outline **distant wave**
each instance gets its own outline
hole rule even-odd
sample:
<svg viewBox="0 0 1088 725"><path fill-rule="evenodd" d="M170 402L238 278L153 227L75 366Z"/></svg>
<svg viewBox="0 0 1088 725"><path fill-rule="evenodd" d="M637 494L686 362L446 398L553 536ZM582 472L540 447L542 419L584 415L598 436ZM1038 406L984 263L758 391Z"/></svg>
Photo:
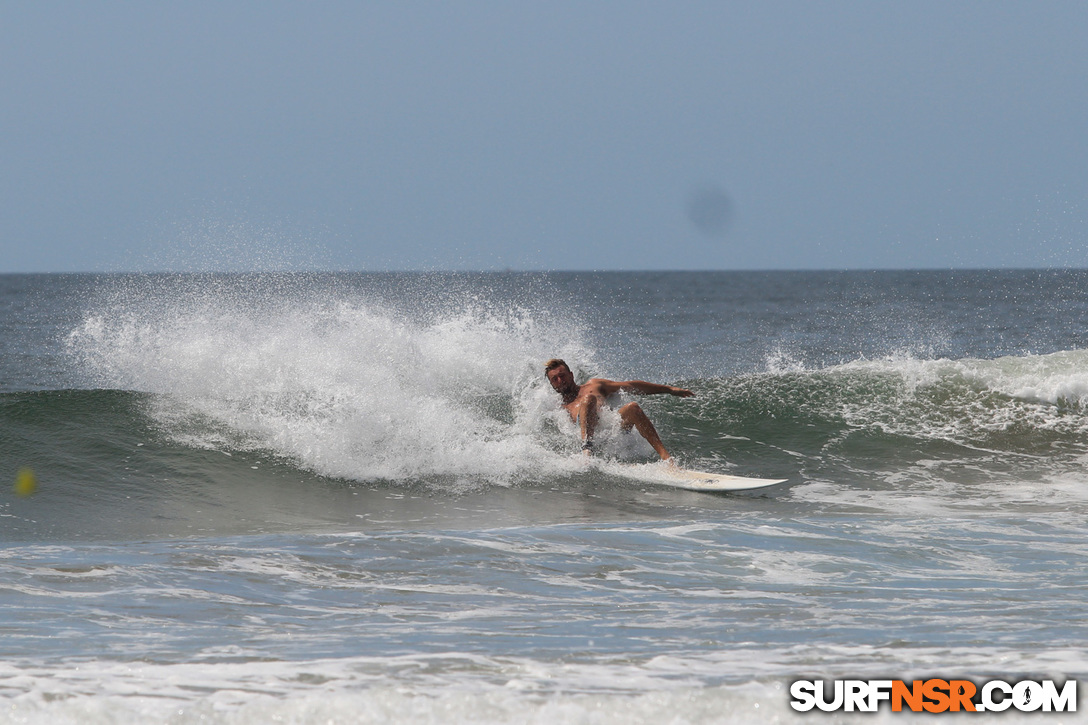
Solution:
<svg viewBox="0 0 1088 725"><path fill-rule="evenodd" d="M867 428L923 440L944 440L969 444L988 444L1032 447L1032 437L1080 439L1088 432L1088 351L1078 350L1039 356L1018 356L995 359L929 360L906 357L856 361L819 370L793 369L705 381L708 393L695 401L699 419L720 423L731 417L746 425L768 418L798 427Z"/></svg>
<svg viewBox="0 0 1088 725"><path fill-rule="evenodd" d="M789 369L688 383L700 393L690 406L672 408L671 424L692 439L693 450L727 449L726 457L741 465L766 467L767 459L784 462L772 475L787 475L785 460L792 457L801 472L820 477L874 478L874 474L899 467L954 464L964 472L973 467L980 477L1079 471L1088 452L1088 351L1075 350L1043 355L1014 356L995 359L930 360L905 357L857 361L817 370ZM699 461L709 466L714 457Z"/></svg>

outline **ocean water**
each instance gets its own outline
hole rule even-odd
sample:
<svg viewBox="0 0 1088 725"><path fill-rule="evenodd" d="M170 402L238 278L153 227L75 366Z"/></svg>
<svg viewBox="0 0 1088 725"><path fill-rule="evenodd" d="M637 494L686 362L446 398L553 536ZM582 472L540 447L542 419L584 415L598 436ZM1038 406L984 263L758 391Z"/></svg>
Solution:
<svg viewBox="0 0 1088 725"><path fill-rule="evenodd" d="M1088 271L919 272L701 273L102 275L0 275L0 537L0 722L37 723L259 723L276 722L713 723L911 721L908 714L813 716L789 708L789 684L797 678L1083 679L1088 664ZM787 480L781 486L726 495L692 493L633 482L579 456L577 440L542 375L541 363L565 357L580 378L642 379L688 386L697 397L640 399L679 462L700 469ZM648 463L653 451L635 437L611 432L602 459ZM34 470L37 491L18 497L11 487L22 468ZM1076 715L1005 715L1000 721L1074 722Z"/></svg>

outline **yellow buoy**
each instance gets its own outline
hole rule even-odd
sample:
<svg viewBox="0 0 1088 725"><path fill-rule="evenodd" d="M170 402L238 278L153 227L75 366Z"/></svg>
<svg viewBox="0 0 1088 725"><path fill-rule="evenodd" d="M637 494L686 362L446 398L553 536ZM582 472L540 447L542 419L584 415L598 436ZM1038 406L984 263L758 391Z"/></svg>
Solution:
<svg viewBox="0 0 1088 725"><path fill-rule="evenodd" d="M32 495L37 490L37 481L33 471L29 468L23 468L18 472L13 489L16 495L23 497Z"/></svg>

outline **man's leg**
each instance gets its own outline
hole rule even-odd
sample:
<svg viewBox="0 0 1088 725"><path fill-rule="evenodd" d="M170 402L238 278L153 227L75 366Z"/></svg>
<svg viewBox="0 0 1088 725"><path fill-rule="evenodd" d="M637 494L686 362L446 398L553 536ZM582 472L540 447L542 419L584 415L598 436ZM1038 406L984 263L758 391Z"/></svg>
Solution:
<svg viewBox="0 0 1088 725"><path fill-rule="evenodd" d="M597 426L599 418L598 410L599 404L599 399L593 395L588 395L579 406L576 418L579 426L581 437L583 441L583 449L587 456L591 454L593 435Z"/></svg>
<svg viewBox="0 0 1088 725"><path fill-rule="evenodd" d="M669 460L671 456L663 445L653 424L645 414L637 402L632 402L620 407L619 412L621 419L621 427L626 433L633 427L642 435L658 454L662 460Z"/></svg>

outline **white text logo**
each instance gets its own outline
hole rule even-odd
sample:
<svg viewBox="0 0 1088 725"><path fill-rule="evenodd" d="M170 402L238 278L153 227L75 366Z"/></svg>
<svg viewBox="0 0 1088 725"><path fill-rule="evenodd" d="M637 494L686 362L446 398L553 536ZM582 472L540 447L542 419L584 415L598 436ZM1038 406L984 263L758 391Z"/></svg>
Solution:
<svg viewBox="0 0 1088 725"><path fill-rule="evenodd" d="M1012 708L1021 712L1076 712L1077 682L1069 679L1059 688L1053 680L1007 682L999 680L988 681L980 687L970 680L929 679L906 682L899 680L836 680L829 684L819 680L799 680L790 686L791 708L804 713L817 708L822 711L876 712L882 702L888 702L893 713L903 711L940 713L945 712L1000 712Z"/></svg>

